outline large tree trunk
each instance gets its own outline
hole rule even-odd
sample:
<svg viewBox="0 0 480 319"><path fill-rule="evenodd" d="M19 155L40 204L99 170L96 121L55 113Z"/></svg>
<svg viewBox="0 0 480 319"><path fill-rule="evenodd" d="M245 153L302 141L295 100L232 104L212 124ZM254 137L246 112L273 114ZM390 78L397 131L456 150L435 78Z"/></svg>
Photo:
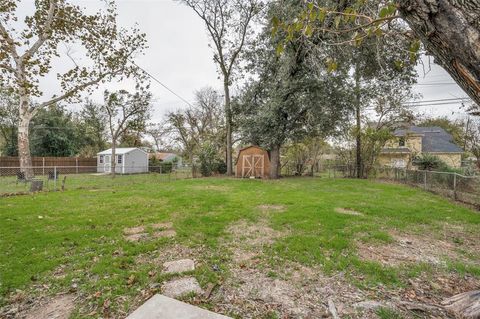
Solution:
<svg viewBox="0 0 480 319"><path fill-rule="evenodd" d="M225 103L226 135L226 155L227 175L230 176L233 174L232 147L232 119L231 102L228 81L224 82Z"/></svg>
<svg viewBox="0 0 480 319"><path fill-rule="evenodd" d="M18 151L20 167L20 171L24 174L26 179L30 179L34 177L34 172L32 166L32 162L30 150L29 135L29 126L32 116L31 112L29 110L29 96L21 96L20 100L19 111L19 115L18 138Z"/></svg>
<svg viewBox="0 0 480 319"><path fill-rule="evenodd" d="M480 0L397 0L399 10L402 16L425 46L428 52L436 58L436 62L442 65L445 69L474 101L480 106Z"/></svg>
<svg viewBox="0 0 480 319"><path fill-rule="evenodd" d="M270 153L270 178L273 179L278 179L280 176L280 146L275 146L271 148Z"/></svg>

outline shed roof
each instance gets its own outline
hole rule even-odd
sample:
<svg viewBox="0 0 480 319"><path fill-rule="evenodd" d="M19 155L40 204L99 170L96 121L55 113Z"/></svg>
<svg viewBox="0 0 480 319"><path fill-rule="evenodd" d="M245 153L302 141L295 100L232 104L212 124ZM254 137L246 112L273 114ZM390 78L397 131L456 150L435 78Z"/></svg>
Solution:
<svg viewBox="0 0 480 319"><path fill-rule="evenodd" d="M134 150L139 150L145 153L146 153L145 151L139 148L116 148L115 153L118 155L125 154L129 153ZM98 153L96 154L98 155L108 155L112 154L112 150L111 148Z"/></svg>
<svg viewBox="0 0 480 319"><path fill-rule="evenodd" d="M462 153L463 151L459 146L454 143L452 135L447 132L441 127L424 127L412 126L406 129L397 129L394 133L395 136L404 136L410 134L417 134L422 136L422 153Z"/></svg>
<svg viewBox="0 0 480 319"><path fill-rule="evenodd" d="M267 156L270 158L270 153L261 147L256 145L251 145L249 146L244 147L240 149L239 149L235 162L236 163L238 163L238 160L242 151L246 150L250 148L255 148L265 152L267 152Z"/></svg>

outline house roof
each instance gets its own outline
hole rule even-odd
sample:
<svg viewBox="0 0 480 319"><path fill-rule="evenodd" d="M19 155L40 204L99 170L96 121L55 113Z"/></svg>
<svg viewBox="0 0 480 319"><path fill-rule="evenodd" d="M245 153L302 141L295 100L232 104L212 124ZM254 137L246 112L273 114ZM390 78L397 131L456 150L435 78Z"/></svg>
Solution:
<svg viewBox="0 0 480 319"><path fill-rule="evenodd" d="M159 160L161 160L163 161L168 159L172 157L177 157L178 155L174 153L169 153L157 152L152 154L152 157L154 157Z"/></svg>
<svg viewBox="0 0 480 319"><path fill-rule="evenodd" d="M411 134L418 135L422 137L422 153L462 153L463 151L459 146L454 143L452 135L447 132L441 127L424 127L412 126L406 129L399 129L394 132L394 136L403 136Z"/></svg>
<svg viewBox="0 0 480 319"><path fill-rule="evenodd" d="M126 154L129 153L134 150L139 150L143 152L146 152L141 149L137 148L116 148L115 151L116 155ZM98 155L108 155L112 154L112 150L111 148L98 153L96 154Z"/></svg>

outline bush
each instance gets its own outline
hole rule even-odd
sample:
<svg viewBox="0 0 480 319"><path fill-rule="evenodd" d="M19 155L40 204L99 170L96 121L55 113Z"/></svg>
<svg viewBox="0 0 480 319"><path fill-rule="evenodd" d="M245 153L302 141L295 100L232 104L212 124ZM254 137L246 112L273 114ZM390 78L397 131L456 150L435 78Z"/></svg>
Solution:
<svg viewBox="0 0 480 319"><path fill-rule="evenodd" d="M422 154L422 155L416 158L414 162L418 167L421 170L442 170L448 167L448 165L441 160L441 159L434 155L428 154Z"/></svg>
<svg viewBox="0 0 480 319"><path fill-rule="evenodd" d="M163 162L155 158L150 158L149 161L149 170L150 172L159 173L163 173L167 174L172 172L174 164L171 162Z"/></svg>
<svg viewBox="0 0 480 319"><path fill-rule="evenodd" d="M219 174L226 174L227 170L227 166L225 162L222 160L220 160L218 159L215 164L214 171Z"/></svg>
<svg viewBox="0 0 480 319"><path fill-rule="evenodd" d="M225 162L217 157L217 153L215 147L208 143L203 145L199 153L200 169L201 174L206 177L211 176L214 174L225 174L227 170Z"/></svg>
<svg viewBox="0 0 480 319"><path fill-rule="evenodd" d="M165 173L166 174L171 173L173 170L173 163L171 162L164 162L166 163L161 163L160 168L161 166L161 173Z"/></svg>

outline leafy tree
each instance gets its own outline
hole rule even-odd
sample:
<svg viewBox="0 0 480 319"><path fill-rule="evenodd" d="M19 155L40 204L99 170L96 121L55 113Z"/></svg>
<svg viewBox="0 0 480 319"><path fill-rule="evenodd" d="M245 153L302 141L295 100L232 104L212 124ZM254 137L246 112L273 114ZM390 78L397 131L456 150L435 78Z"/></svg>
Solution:
<svg viewBox="0 0 480 319"><path fill-rule="evenodd" d="M94 103L93 101L87 101L84 105L77 118L79 129L84 140L84 144L79 151L80 155L89 157L94 156L99 152L103 150L107 147L107 117L103 111L102 105Z"/></svg>
<svg viewBox="0 0 480 319"><path fill-rule="evenodd" d="M480 170L480 118L476 117L471 119L468 119L466 124L465 149L467 150L475 156L477 162L477 166Z"/></svg>
<svg viewBox="0 0 480 319"><path fill-rule="evenodd" d="M224 104L225 111L226 139L227 150L226 154L227 170L227 175L232 175L233 170L232 151L232 128L233 124L232 117L230 87L232 84L238 68L242 52L250 37L253 31L252 23L254 18L259 12L263 5L261 0L183 0L181 1L194 10L197 15L202 19L205 24L208 34L213 44L212 48L214 52L214 61L218 65L223 81L225 103Z"/></svg>
<svg viewBox="0 0 480 319"><path fill-rule="evenodd" d="M195 101L194 105L188 108L174 111L168 113L166 122L167 124L166 131L170 132L172 139L180 145L183 153L192 165L192 173L195 173L195 158L199 153L201 145L207 143L215 147L217 154L221 153L224 148L224 138L225 126L223 109L221 99L218 93L214 90L210 88L205 88L195 93Z"/></svg>
<svg viewBox="0 0 480 319"><path fill-rule="evenodd" d="M31 134L32 139L31 144L32 156L38 156L67 157L76 156L81 146L84 142L83 137L80 133L71 112L68 112L64 106L53 104L47 108L39 110L36 115L31 124Z"/></svg>
<svg viewBox="0 0 480 319"><path fill-rule="evenodd" d="M360 44L366 39L374 37L381 38L389 37L395 39L406 38L411 40L408 46L398 45L399 49L409 55L414 59L421 47L420 40L429 54L433 55L438 63L442 66L476 103L476 112L480 104L480 54L478 48L478 44L480 37L480 4L476 1L420 0L397 0L389 1L359 0L341 1L309 0L300 14L284 21L276 19L275 27L285 29L292 38L301 29L300 36L310 36L317 33L331 33L340 38L332 44L339 45L350 43ZM405 21L413 32L405 28Z"/></svg>
<svg viewBox="0 0 480 319"><path fill-rule="evenodd" d="M107 2L107 8L92 15L85 14L80 6L72 4L69 0L35 0L35 13L22 19L18 15L17 0L5 0L0 3L0 87L11 87L19 97L18 110L19 115L18 126L18 146L21 168L28 178L33 176L30 152L29 135L29 124L38 111L63 100L73 99L83 91L94 89L99 83L110 81L116 78L142 75L134 64L129 61L131 57L143 52L146 44L145 35L133 28L131 32L117 28L116 17L116 8L113 1ZM43 97L40 87L41 80L52 71L53 59L60 54L58 49L60 43L80 45L84 48L86 66L82 66L72 59L73 66L65 72L58 74L59 84L62 90L57 95L33 105L30 100ZM18 20L25 21L25 27L15 25Z"/></svg>
<svg viewBox="0 0 480 319"><path fill-rule="evenodd" d="M151 97L151 93L137 86L137 92L133 93L123 90L113 92L105 91L104 96L104 100L103 111L107 119L108 127L112 143L111 166L111 173L113 178L115 177L116 159L116 155L115 151L120 138L121 138L124 133L131 129L135 130L140 128L144 128L149 117Z"/></svg>
<svg viewBox="0 0 480 319"><path fill-rule="evenodd" d="M1 153L10 156L18 156L17 145L17 137L18 115L18 99L16 95L9 91L5 89L0 89L0 132L3 142Z"/></svg>

